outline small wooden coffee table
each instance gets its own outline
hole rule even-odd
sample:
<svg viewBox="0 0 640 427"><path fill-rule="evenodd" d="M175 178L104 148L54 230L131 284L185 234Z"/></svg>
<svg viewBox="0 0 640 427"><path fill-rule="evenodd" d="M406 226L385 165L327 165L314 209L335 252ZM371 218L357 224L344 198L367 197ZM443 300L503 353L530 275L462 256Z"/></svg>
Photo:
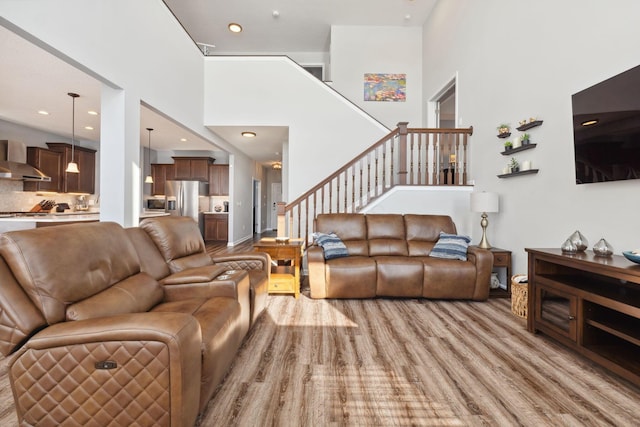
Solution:
<svg viewBox="0 0 640 427"><path fill-rule="evenodd" d="M290 261L290 265L280 265L272 267L268 290L269 293L293 293L295 298L299 298L300 292L300 267L302 263L302 257L304 249L304 239L292 239L282 242L278 241L274 238L264 238L254 244L254 250L267 253L271 256L272 260L279 261Z"/></svg>

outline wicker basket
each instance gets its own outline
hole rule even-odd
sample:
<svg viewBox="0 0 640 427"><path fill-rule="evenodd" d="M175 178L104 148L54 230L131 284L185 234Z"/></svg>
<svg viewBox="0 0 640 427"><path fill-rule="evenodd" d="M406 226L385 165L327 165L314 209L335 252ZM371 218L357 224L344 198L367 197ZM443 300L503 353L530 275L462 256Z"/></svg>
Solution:
<svg viewBox="0 0 640 427"><path fill-rule="evenodd" d="M522 275L514 275L511 279L511 310L515 315L527 319L528 295L528 283L520 283L516 280L522 277Z"/></svg>

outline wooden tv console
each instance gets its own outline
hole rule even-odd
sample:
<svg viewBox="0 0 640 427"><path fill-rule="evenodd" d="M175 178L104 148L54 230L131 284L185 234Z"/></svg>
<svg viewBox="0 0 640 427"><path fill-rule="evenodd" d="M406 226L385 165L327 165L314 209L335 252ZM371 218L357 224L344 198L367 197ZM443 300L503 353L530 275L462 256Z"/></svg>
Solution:
<svg viewBox="0 0 640 427"><path fill-rule="evenodd" d="M640 266L618 255L604 258L595 256L592 251L564 255L560 249L527 249L529 290L528 295L529 314L526 326L531 333L542 332L640 387Z"/></svg>

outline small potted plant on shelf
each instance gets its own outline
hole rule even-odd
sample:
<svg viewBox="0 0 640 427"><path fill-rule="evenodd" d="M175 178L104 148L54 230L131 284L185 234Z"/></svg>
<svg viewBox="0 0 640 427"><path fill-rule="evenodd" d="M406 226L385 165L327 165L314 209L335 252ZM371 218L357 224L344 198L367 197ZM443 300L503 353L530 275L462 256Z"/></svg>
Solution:
<svg viewBox="0 0 640 427"><path fill-rule="evenodd" d="M527 133L523 133L521 137L521 141L523 145L526 145L530 143L530 135Z"/></svg>
<svg viewBox="0 0 640 427"><path fill-rule="evenodd" d="M503 137L508 137L510 134L510 125L508 124L503 124L505 123L501 124L497 127L498 133L498 137L505 138Z"/></svg>
<svg viewBox="0 0 640 427"><path fill-rule="evenodd" d="M512 149L513 147L513 143L510 141L506 141L504 144L505 151L508 151Z"/></svg>
<svg viewBox="0 0 640 427"><path fill-rule="evenodd" d="M518 160L512 157L510 162L509 165L511 172L512 173L519 172L519 165Z"/></svg>

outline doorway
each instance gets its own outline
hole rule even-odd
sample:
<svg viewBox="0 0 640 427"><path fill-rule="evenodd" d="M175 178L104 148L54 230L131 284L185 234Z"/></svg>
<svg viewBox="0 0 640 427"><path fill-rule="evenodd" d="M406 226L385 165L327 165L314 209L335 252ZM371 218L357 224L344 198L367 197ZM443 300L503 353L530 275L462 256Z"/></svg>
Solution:
<svg viewBox="0 0 640 427"><path fill-rule="evenodd" d="M275 231L277 230L278 221L277 214L277 208L276 203L282 201L282 183L272 183L271 186L271 202L272 200L271 216L270 220L271 224L271 229Z"/></svg>
<svg viewBox="0 0 640 427"><path fill-rule="evenodd" d="M262 215L261 210L261 181L253 178L253 198L252 196L253 204L253 220L252 218L253 226L253 234L262 234L261 219Z"/></svg>
<svg viewBox="0 0 640 427"><path fill-rule="evenodd" d="M441 90L436 93L437 94L430 99L428 108L429 114L427 123L428 127L451 128L457 127L458 120L457 107L457 75L444 85Z"/></svg>

